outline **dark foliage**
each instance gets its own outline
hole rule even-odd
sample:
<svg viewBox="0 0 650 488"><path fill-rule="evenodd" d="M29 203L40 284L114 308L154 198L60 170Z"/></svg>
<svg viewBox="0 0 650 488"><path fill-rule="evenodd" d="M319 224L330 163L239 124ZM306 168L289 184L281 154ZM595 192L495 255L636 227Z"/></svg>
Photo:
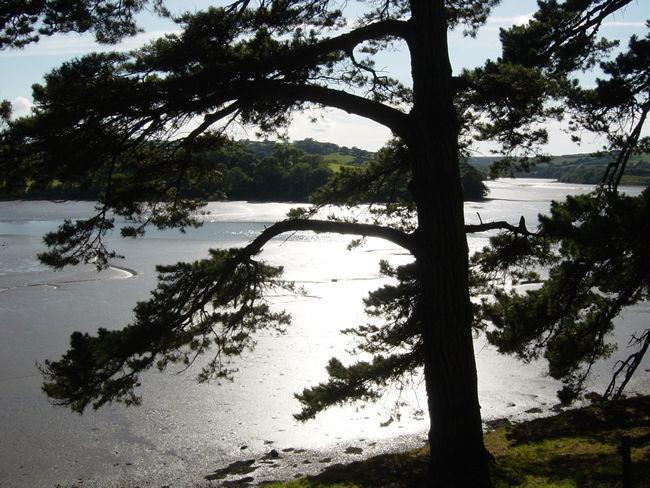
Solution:
<svg viewBox="0 0 650 488"><path fill-rule="evenodd" d="M158 267L159 283L150 300L136 305L134 323L119 331L99 330L95 337L77 332L72 335L69 350L59 362L46 361L42 369L46 379L43 389L56 404L67 406L80 413L91 403L95 409L108 402L117 401L130 405L140 403L132 389L139 384L139 374L154 366L163 371L169 363L179 363L189 367L199 355L208 351L213 357L202 369L198 377L200 381L231 376L232 372L223 361L228 356L237 355L254 345L250 335L258 330L271 327L280 330L288 323L289 316L283 313L272 312L262 297L273 287L292 287L277 279L282 270L250 261L233 264L238 250L211 250L209 258L201 261Z"/></svg>
<svg viewBox="0 0 650 488"><path fill-rule="evenodd" d="M153 9L162 15L168 15L160 0L124 0L120 1L106 0L73 1L49 0L5 0L0 7L0 49L7 47L19 48L39 40L39 36L50 36L58 32L94 32L97 40L104 43L115 43L124 37L136 34L139 30L135 20L135 15L151 3Z"/></svg>
<svg viewBox="0 0 650 488"><path fill-rule="evenodd" d="M578 197L568 197L565 202L552 204L550 216L540 216L540 228L534 236L502 235L492 238L490 246L473 257L474 267L485 281L484 292L493 295L494 299L484 299L480 309L480 318L486 322L488 339L502 352L516 355L526 361L543 356L548 362L550 375L566 384L560 394L560 400L572 402L581 391L591 368L596 360L609 356L617 345L607 342L614 326L613 321L624 307L650 298L650 190L645 190L640 197L629 197L603 191ZM522 292L514 288L501 288L502 281L514 286L520 283L539 283L540 287ZM549 276L543 280L540 275L543 269Z"/></svg>

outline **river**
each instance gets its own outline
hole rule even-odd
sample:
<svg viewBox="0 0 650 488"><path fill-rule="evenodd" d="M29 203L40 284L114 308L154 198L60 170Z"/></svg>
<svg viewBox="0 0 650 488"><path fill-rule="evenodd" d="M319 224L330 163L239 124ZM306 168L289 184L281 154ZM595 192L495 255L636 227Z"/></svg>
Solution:
<svg viewBox="0 0 650 488"><path fill-rule="evenodd" d="M307 296L276 295L272 302L292 313L292 324L285 334L263 333L257 337L257 347L233 361L240 371L233 382L198 384L193 380L198 370L142 374L142 405L133 409L114 404L81 416L50 405L40 389L42 380L35 363L57 358L66 350L70 334L76 330L92 332L100 327L119 328L128 323L134 303L147 297L155 285L155 265L203 258L209 248L231 247L245 244L295 205L280 203L217 202L209 204L203 227L181 234L176 231L154 231L135 241L109 237L108 244L126 257L101 274L88 265L55 272L39 264L35 256L44 249L41 236L67 219L87 218L93 210L90 202L0 202L0 439L0 487L67 486L215 486L205 477L233 461L255 459L250 476L259 481L317 472L327 465L423 443L428 425L424 392L421 383L403 393L402 419L385 425L396 399L394 392L372 406L354 405L332 409L303 424L291 417L300 409L292 394L325 379L325 365L332 355L349 362L350 340L339 331L366 321L361 300L367 292L386 282L378 273L378 261L383 258L397 264L410 260L400 248L372 238L363 246L348 252L349 236L298 233L271 241L261 256L267 261L285 266L285 276L304 286ZM547 376L544 362L525 364L499 354L479 337L475 344L479 376L479 392L484 420L500 418L523 419L536 415L526 411L538 408L546 413L555 402L558 383ZM489 181L489 200L465 203L466 222L505 219L516 224L522 214L531 228L538 213L547 211L551 200L591 190L592 186L567 184L535 179ZM627 309L616 330L622 346L635 328L647 327L650 309L646 303ZM623 348L608 361L597 365L591 387L602 391L614 360L627 354ZM632 390L649 392L648 358L631 386ZM487 243L488 234L476 234L469 238L471 252ZM280 458L263 459L274 448Z"/></svg>

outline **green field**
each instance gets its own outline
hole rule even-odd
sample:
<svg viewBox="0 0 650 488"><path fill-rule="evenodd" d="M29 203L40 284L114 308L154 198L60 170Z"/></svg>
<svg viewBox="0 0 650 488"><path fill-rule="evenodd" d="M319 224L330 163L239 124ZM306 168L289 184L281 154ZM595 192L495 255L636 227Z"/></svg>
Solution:
<svg viewBox="0 0 650 488"><path fill-rule="evenodd" d="M341 168L356 169L358 169L362 167L362 165L349 164L337 162L325 161L330 170L331 170L335 173L339 173L341 170Z"/></svg>
<svg viewBox="0 0 650 488"><path fill-rule="evenodd" d="M349 154L343 154L336 152L332 152L321 156L324 163L332 164L330 163L338 164L352 164L355 158Z"/></svg>

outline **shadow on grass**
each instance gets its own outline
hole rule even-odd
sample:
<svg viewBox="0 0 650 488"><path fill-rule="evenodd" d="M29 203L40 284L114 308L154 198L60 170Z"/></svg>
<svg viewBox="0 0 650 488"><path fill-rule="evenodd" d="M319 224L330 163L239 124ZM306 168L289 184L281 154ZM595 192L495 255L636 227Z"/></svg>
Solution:
<svg viewBox="0 0 650 488"><path fill-rule="evenodd" d="M495 488L518 486L533 488L550 487L622 487L623 464L620 448L621 435L631 439L631 464L632 486L636 488L650 488L650 397L638 397L606 405L602 404L565 412L556 416L499 428L485 435L486 446L496 459L492 469L492 478ZM403 453L387 454L350 464L331 466L318 476L274 485L274 488L410 488L429 486L424 482L428 463L428 450L424 448Z"/></svg>
<svg viewBox="0 0 650 488"><path fill-rule="evenodd" d="M504 432L491 434L496 439L501 435L505 444L497 458L498 465L494 472L497 486L566 486L611 487L622 486L623 468L623 457L620 449L622 436L630 438L633 447L631 451L631 473L634 487L650 487L650 397L636 397L613 403L595 405L562 413L553 417L538 419L509 427Z"/></svg>
<svg viewBox="0 0 650 488"><path fill-rule="evenodd" d="M429 457L427 449L421 449L404 453L379 455L366 460L344 465L340 464L331 466L317 476L310 479L316 484L328 485L339 483L348 483L354 487L365 488L397 488L426 486L424 482L427 470Z"/></svg>
<svg viewBox="0 0 650 488"><path fill-rule="evenodd" d="M543 456L537 459L527 458L521 461L509 459L500 461L493 471L493 481L496 487L518 486L596 487L612 487L621 486L622 474L620 462L613 461L611 455L603 454L578 454L572 455L563 453L556 456ZM632 486L642 486L636 484Z"/></svg>
<svg viewBox="0 0 650 488"><path fill-rule="evenodd" d="M620 436L624 434L637 437L650 431L650 396L630 398L613 403L598 404L583 408L564 412L553 417L538 419L512 426L508 436L513 445L557 438L578 437L590 439L600 442L619 444Z"/></svg>

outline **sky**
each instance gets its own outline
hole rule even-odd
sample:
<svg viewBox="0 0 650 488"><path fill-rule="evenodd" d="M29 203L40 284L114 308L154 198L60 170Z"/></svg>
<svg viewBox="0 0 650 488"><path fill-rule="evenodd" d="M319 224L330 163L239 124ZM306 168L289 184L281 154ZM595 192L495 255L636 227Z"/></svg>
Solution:
<svg viewBox="0 0 650 488"><path fill-rule="evenodd" d="M93 51L128 50L136 48L157 37L178 30L177 26L164 19L146 13L140 16L140 24L146 31L115 46L97 45L91 35L67 34L46 38L21 50L0 51L0 100L5 99L12 101L15 116L27 114L32 106L31 85L42 82L44 74L66 61ZM319 109L295 117L288 134L291 140L307 138L349 146L354 146L373 151L379 149L391 137L390 130L371 121L333 109L323 111ZM515 24L525 23L535 10L536 4L534 0L503 0L500 6L494 9L487 23L475 38L464 37L460 31L451 32L449 39L450 55L454 72L481 65L488 59L500 56L499 29ZM635 0L624 10L607 19L600 34L611 39L620 39L623 46L633 33L643 37L646 33L645 20L650 18L650 0ZM550 139L545 151L551 154L564 154L600 150L601 141L587 137L581 146L577 146L564 131L561 123L549 127ZM409 79L409 59L405 49L379 55L376 67L407 83ZM166 3L172 12L195 11L217 3L210 0L168 0ZM239 127L231 134L237 138L256 138L255 127ZM488 155L491 147L484 145L475 147L476 155ZM646 124L643 134L650 135L650 124ZM354 15L355 3L349 3L351 11L349 15ZM315 115L318 122L311 122Z"/></svg>

